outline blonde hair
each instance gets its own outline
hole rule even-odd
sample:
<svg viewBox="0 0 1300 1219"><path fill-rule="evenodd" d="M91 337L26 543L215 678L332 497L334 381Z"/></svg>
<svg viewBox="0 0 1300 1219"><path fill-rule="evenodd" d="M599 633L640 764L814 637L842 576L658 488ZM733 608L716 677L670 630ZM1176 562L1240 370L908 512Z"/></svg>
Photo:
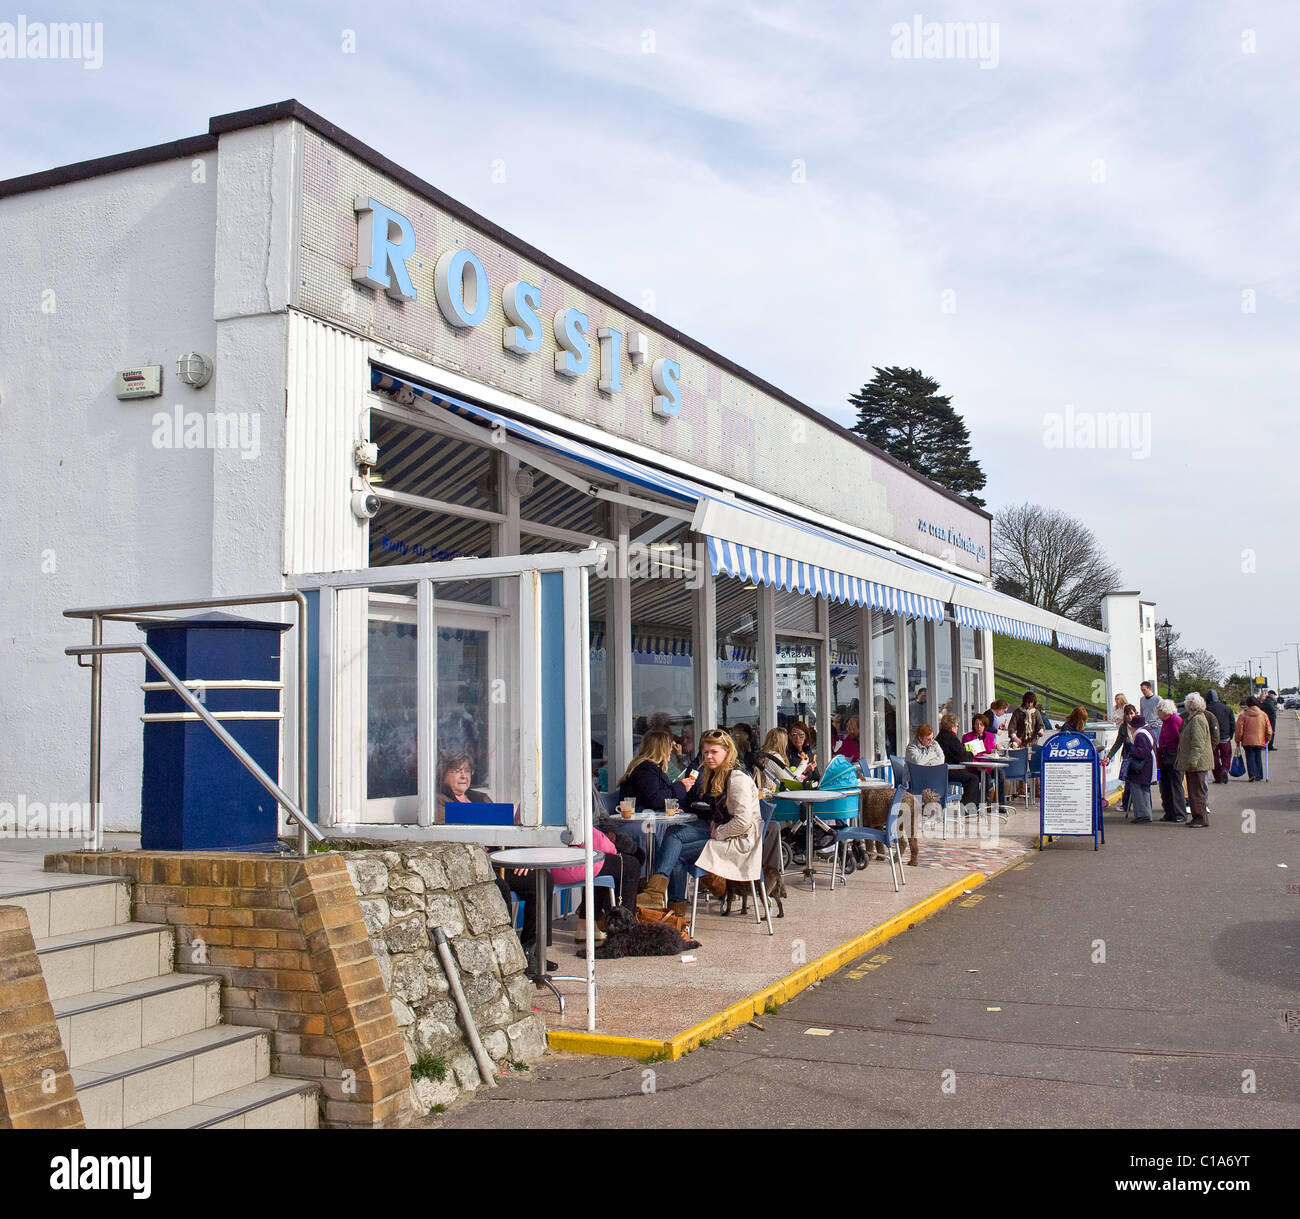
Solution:
<svg viewBox="0 0 1300 1219"><path fill-rule="evenodd" d="M784 760L788 752L788 734L784 728L773 728L766 734L762 746L762 751L779 755Z"/></svg>
<svg viewBox="0 0 1300 1219"><path fill-rule="evenodd" d="M644 761L650 761L662 769L666 769L667 763L672 754L673 740L672 734L664 729L653 729L644 733L640 746L619 782L620 786L629 779L634 770Z"/></svg>
<svg viewBox="0 0 1300 1219"><path fill-rule="evenodd" d="M712 729L704 733L700 739L701 748L707 744L722 744L726 750L726 755L721 765L715 769L704 767L707 778L705 789L706 794L715 798L725 793L731 770L737 766L738 756L734 740L729 733L721 729Z"/></svg>
<svg viewBox="0 0 1300 1219"><path fill-rule="evenodd" d="M942 716L939 723L939 730L948 729L955 730L959 724L956 715L948 713Z"/></svg>

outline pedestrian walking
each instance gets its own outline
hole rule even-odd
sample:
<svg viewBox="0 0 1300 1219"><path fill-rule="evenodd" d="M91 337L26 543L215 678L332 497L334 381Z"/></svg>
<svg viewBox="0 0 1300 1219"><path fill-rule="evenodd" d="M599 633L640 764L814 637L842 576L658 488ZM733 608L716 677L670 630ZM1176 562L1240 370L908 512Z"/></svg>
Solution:
<svg viewBox="0 0 1300 1219"><path fill-rule="evenodd" d="M1185 776L1191 811L1190 828L1208 828L1207 776L1214 764L1213 737L1217 730L1217 721L1211 721L1207 715L1205 699L1198 693L1192 691L1184 699L1184 716L1180 731L1175 762L1175 772Z"/></svg>
<svg viewBox="0 0 1300 1219"><path fill-rule="evenodd" d="M1162 821L1183 823L1186 819L1186 801L1183 784L1183 777L1176 767L1177 754L1182 721L1172 700L1162 699L1157 712L1161 725L1157 745L1157 760L1159 768L1159 786L1163 812Z"/></svg>
<svg viewBox="0 0 1300 1219"><path fill-rule="evenodd" d="M1122 694L1116 696L1115 712L1111 718L1117 718L1117 735L1105 759L1108 766L1117 752L1121 754L1119 778L1123 786L1122 793L1122 811L1127 814L1131 808L1131 793L1127 776L1131 766L1130 759L1133 724L1141 722L1139 709L1126 702Z"/></svg>
<svg viewBox="0 0 1300 1219"><path fill-rule="evenodd" d="M1131 739L1127 754L1127 780L1126 791L1130 798L1135 824L1150 823L1152 818L1151 786L1155 778L1156 737L1143 721L1139 709L1133 708L1131 720Z"/></svg>
<svg viewBox="0 0 1300 1219"><path fill-rule="evenodd" d="M1229 706L1218 696L1218 692L1212 688L1205 694L1207 715L1216 721L1218 728L1218 741L1215 747L1214 783L1228 783L1228 769L1231 762L1232 744L1235 727L1235 718Z"/></svg>
<svg viewBox="0 0 1300 1219"><path fill-rule="evenodd" d="M1259 704L1260 708L1268 718L1270 726L1270 737L1267 747L1271 752L1276 750L1275 740L1276 736L1277 704L1275 692L1268 690Z"/></svg>
<svg viewBox="0 0 1300 1219"><path fill-rule="evenodd" d="M1272 735L1272 729L1266 714L1259 706L1259 700L1254 696L1250 696L1237 720L1233 739L1245 750L1247 770L1250 782L1263 781L1264 752Z"/></svg>

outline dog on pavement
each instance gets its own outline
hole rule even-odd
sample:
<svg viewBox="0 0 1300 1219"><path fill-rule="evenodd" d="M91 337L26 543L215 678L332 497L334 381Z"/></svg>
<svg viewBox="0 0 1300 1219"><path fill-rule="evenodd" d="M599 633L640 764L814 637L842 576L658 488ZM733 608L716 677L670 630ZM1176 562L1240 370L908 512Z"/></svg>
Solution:
<svg viewBox="0 0 1300 1219"><path fill-rule="evenodd" d="M635 913L622 906L616 906L606 916L606 940L595 948L595 958L599 960L651 956L670 956L686 950L700 947L698 941L684 938L681 932L668 923L644 923L638 921Z"/></svg>

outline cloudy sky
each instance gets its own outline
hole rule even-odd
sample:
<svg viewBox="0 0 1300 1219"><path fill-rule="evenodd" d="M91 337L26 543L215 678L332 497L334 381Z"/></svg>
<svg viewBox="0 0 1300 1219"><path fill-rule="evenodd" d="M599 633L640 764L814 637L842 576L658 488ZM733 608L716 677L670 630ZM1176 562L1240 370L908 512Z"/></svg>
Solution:
<svg viewBox="0 0 1300 1219"><path fill-rule="evenodd" d="M220 4L21 7L29 19L102 21L102 66L0 59L0 102L15 121L0 134L0 178L203 132L209 116L293 97L491 219L842 422L853 422L845 400L880 364L914 365L939 380L969 424L990 507L1027 500L1065 509L1093 529L1125 575L1182 633L1184 645L1208 648L1229 666L1300 640L1299 459L1295 438L1298 209L1295 48L1300 44L1300 8L1267 0L1135 2L762 3L528 4ZM1082 442L1096 414L1128 415L1127 448L1058 446L1067 424ZM925 25L976 22L973 44L934 47ZM1287 645L1281 682L1296 681L1295 649Z"/></svg>

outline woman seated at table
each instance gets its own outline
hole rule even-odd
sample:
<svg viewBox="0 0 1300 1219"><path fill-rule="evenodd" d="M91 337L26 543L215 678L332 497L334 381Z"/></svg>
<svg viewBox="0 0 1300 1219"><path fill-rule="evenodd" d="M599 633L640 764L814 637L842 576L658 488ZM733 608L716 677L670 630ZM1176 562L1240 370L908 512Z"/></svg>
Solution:
<svg viewBox="0 0 1300 1219"><path fill-rule="evenodd" d="M445 823L445 807L447 803L488 803L487 793L472 790L473 762L468 752L452 751L442 755L438 762L439 789L436 799L436 819L438 823ZM527 917L520 939L526 951L530 951L536 940L537 913L536 906L536 882L532 872L524 869L500 869L496 879L496 884L509 911L511 891L527 903ZM548 871L546 879L546 945L551 945L551 899L555 883ZM554 964L547 961L547 968L555 968Z"/></svg>
<svg viewBox="0 0 1300 1219"><path fill-rule="evenodd" d="M836 747L836 753L844 757L851 762L856 763L860 761L860 724L859 717L855 715L849 717L845 725L845 730Z"/></svg>
<svg viewBox="0 0 1300 1219"><path fill-rule="evenodd" d="M905 758L907 764L925 767L945 765L946 760L942 747L935 741L931 724L922 723L916 729L915 738L907 747Z"/></svg>
<svg viewBox="0 0 1300 1219"><path fill-rule="evenodd" d="M788 752L789 746L788 735L785 729L776 728L769 731L764 739L762 749L755 754L756 772L753 776L757 784L764 789L778 789L786 782L795 782L795 777L788 764Z"/></svg>
<svg viewBox="0 0 1300 1219"><path fill-rule="evenodd" d="M601 942L604 938L604 915L614 906L616 899L619 904L635 913L641 866L640 860L633 853L621 851L612 836L593 826L593 849L604 853L604 859L594 864L593 876L613 877L616 887L615 894L604 886L594 888L597 928L596 941ZM550 874L555 885L585 884L585 871L582 865L552 869ZM579 899L576 913L579 923L578 938L585 941L585 889ZM581 849L585 844L576 842L573 849Z"/></svg>
<svg viewBox="0 0 1300 1219"><path fill-rule="evenodd" d="M638 809L664 812L666 799L674 799L681 803L685 802L690 789L694 771L690 770L679 780L674 782L669 779L668 764L675 745L671 732L661 729L653 729L646 732L636 753L617 786L620 799L632 799Z"/></svg>
<svg viewBox="0 0 1300 1219"><path fill-rule="evenodd" d="M805 782L815 783L820 777L820 772L817 766L816 747L816 732L803 720L795 720L787 727L788 743L787 755L790 769Z"/></svg>
<svg viewBox="0 0 1300 1219"><path fill-rule="evenodd" d="M732 870L756 845L761 828L758 789L738 761L734 742L727 732L714 728L701 736L700 756L703 768L690 795L695 815L682 824L670 825L655 861L655 870L637 904L656 909L663 908L665 897L672 912L684 916L688 908L685 899L688 869L696 864L709 842L718 843L699 865L716 873L716 865L725 865Z"/></svg>
<svg viewBox="0 0 1300 1219"><path fill-rule="evenodd" d="M996 738L984 715L978 714L972 719L972 731L962 736L962 743L972 757L978 757L995 752L996 748Z"/></svg>
<svg viewBox="0 0 1300 1219"><path fill-rule="evenodd" d="M981 796L983 777L981 773L964 768L970 757L957 734L958 721L954 714L949 713L942 716L936 740L941 749L946 764L962 766L957 770L949 770L949 781L962 784L962 806L978 806Z"/></svg>

